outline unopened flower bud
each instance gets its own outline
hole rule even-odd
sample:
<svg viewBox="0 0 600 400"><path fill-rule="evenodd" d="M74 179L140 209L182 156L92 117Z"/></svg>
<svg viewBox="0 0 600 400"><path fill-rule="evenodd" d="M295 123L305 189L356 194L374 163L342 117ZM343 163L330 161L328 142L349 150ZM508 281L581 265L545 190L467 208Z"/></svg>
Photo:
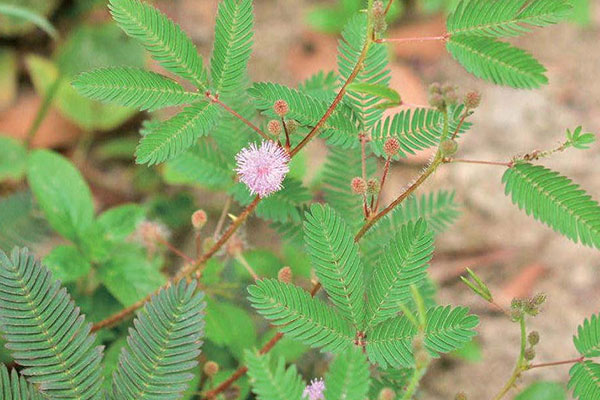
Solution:
<svg viewBox="0 0 600 400"><path fill-rule="evenodd" d="M386 140L384 144L384 150L385 154L389 157L392 157L398 154L398 152L400 149L400 145L399 141L395 137L391 137Z"/></svg>
<svg viewBox="0 0 600 400"><path fill-rule="evenodd" d="M367 184L363 178L359 177L356 177L352 179L351 184L351 188L353 193L358 195L362 195L366 193L367 189Z"/></svg>
<svg viewBox="0 0 600 400"><path fill-rule="evenodd" d="M444 110L446 105L444 99L444 98L441 94L435 93L429 97L429 103L432 107L442 111Z"/></svg>
<svg viewBox="0 0 600 400"><path fill-rule="evenodd" d="M269 120L267 127L269 132L276 137L280 135L282 131L282 127L280 122L277 120L271 120L270 122Z"/></svg>
<svg viewBox="0 0 600 400"><path fill-rule="evenodd" d="M528 361L530 361L534 359L536 355L534 348L530 347L531 348L527 348L524 352L524 358Z"/></svg>
<svg viewBox="0 0 600 400"><path fill-rule="evenodd" d="M510 313L511 320L515 322L520 320L523 316L523 314L521 310L519 309L512 309Z"/></svg>
<svg viewBox="0 0 600 400"><path fill-rule="evenodd" d="M393 400L396 398L396 394L393 389L389 388L390 387L385 387L380 391L378 396L378 400Z"/></svg>
<svg viewBox="0 0 600 400"><path fill-rule="evenodd" d="M537 293L533 298L533 302L538 306L542 305L546 301L547 297L546 294L542 293Z"/></svg>
<svg viewBox="0 0 600 400"><path fill-rule="evenodd" d="M460 392L456 394L454 400L467 400L467 397L465 393L464 392Z"/></svg>
<svg viewBox="0 0 600 400"><path fill-rule="evenodd" d="M429 86L428 91L429 95L431 96L435 94L442 94L441 86L440 83L436 82L434 82Z"/></svg>
<svg viewBox="0 0 600 400"><path fill-rule="evenodd" d="M455 105L458 103L459 99L458 94L455 92L450 92L444 96L446 104L451 105Z"/></svg>
<svg viewBox="0 0 600 400"><path fill-rule="evenodd" d="M292 281L293 275L292 270L289 266L285 266L279 270L278 273L278 279L280 282L287 283L291 283Z"/></svg>
<svg viewBox="0 0 600 400"><path fill-rule="evenodd" d="M538 332L537 331L533 331L529 333L528 337L528 341L531 346L534 346L538 344L540 340L540 336Z"/></svg>
<svg viewBox="0 0 600 400"><path fill-rule="evenodd" d="M201 209L196 211L192 214L191 220L192 224L192 226L197 230L199 230L203 228L207 221L207 215L205 211Z"/></svg>
<svg viewBox="0 0 600 400"><path fill-rule="evenodd" d="M279 99L275 102L273 106L273 111L274 109L275 113L281 117L283 117L288 114L289 110L289 106L287 102L284 100Z"/></svg>
<svg viewBox="0 0 600 400"><path fill-rule="evenodd" d="M440 149L443 156L448 157L453 155L457 153L458 148L458 144L455 140L449 139L443 141L440 145Z"/></svg>
<svg viewBox="0 0 600 400"><path fill-rule="evenodd" d="M511 308L514 309L521 309L523 306L523 300L518 298L513 298L511 301Z"/></svg>
<svg viewBox="0 0 600 400"><path fill-rule="evenodd" d="M448 83L445 83L441 88L442 95L443 94L447 96L447 95L455 93L457 89L457 87Z"/></svg>
<svg viewBox="0 0 600 400"><path fill-rule="evenodd" d="M368 180L367 185L367 193L371 195L374 195L380 192L380 184L377 178L372 178Z"/></svg>
<svg viewBox="0 0 600 400"><path fill-rule="evenodd" d="M466 94L464 101L465 106L470 110L478 108L481 102L481 95L479 92L475 91L471 91Z"/></svg>
<svg viewBox="0 0 600 400"><path fill-rule="evenodd" d="M219 372L219 366L216 362L212 361L208 361L204 364L203 371L207 376L212 378L213 377Z"/></svg>

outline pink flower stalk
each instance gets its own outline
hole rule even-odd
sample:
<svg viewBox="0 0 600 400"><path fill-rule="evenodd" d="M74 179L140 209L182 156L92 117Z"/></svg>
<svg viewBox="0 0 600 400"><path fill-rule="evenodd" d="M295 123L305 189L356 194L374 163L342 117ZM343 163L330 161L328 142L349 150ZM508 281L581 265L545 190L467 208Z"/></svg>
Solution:
<svg viewBox="0 0 600 400"><path fill-rule="evenodd" d="M269 195L282 189L282 182L289 170L288 164L290 157L284 149L272 141L263 141L259 148L253 143L248 147L241 150L236 156L237 167L236 170L240 179L249 189L252 194L257 194L262 198L269 196Z"/></svg>
<svg viewBox="0 0 600 400"><path fill-rule="evenodd" d="M313 379L310 384L306 386L303 393L302 398L308 397L308 400L324 400L325 383L324 383L323 379Z"/></svg>

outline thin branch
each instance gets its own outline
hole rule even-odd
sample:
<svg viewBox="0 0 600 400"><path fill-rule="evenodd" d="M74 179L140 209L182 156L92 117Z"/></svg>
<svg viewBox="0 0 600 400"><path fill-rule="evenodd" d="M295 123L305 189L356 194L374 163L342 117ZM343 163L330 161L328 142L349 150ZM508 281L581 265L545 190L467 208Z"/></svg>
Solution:
<svg viewBox="0 0 600 400"><path fill-rule="evenodd" d="M465 111L462 116L460 121L452 135L451 139L454 140L458 135L468 116L468 113L469 109L465 107Z"/></svg>
<svg viewBox="0 0 600 400"><path fill-rule="evenodd" d="M173 253L183 259L188 263L194 263L195 261L194 259L188 256L171 243L159 236L157 236L156 239L158 242L162 244Z"/></svg>
<svg viewBox="0 0 600 400"><path fill-rule="evenodd" d="M355 236L354 241L358 242L371 227L378 221L394 209L398 205L402 202L420 186L430 175L434 173L438 166L442 163L442 159L440 157L436 157L432 162L415 181L386 208L369 219Z"/></svg>
<svg viewBox="0 0 600 400"><path fill-rule="evenodd" d="M235 258L237 259L252 277L255 281L259 280L260 278L258 275L246 259L242 254L243 253L238 253Z"/></svg>
<svg viewBox="0 0 600 400"><path fill-rule="evenodd" d="M391 157L388 157L385 163L384 170L382 177L380 188L380 190L377 196L377 200L373 209L373 212L377 213L379 209L380 202L382 195L387 176L389 172L391 161Z"/></svg>
<svg viewBox="0 0 600 400"><path fill-rule="evenodd" d="M388 43L392 42L397 43L416 42L437 41L445 41L451 36L447 33L442 35L437 36L425 37L419 37L397 38L382 38L374 40L377 43Z"/></svg>
<svg viewBox="0 0 600 400"><path fill-rule="evenodd" d="M230 208L232 201L232 196L228 196L216 226L213 236L214 240L218 240L217 239L223 227L225 220Z"/></svg>
<svg viewBox="0 0 600 400"><path fill-rule="evenodd" d="M387 15L389 12L391 8L393 1L394 0L389 0L389 1L384 12L384 15L388 16Z"/></svg>
<svg viewBox="0 0 600 400"><path fill-rule="evenodd" d="M289 132L287 126L283 117L281 117L281 121L283 126L286 138L286 141L285 148L288 152L289 151L291 146Z"/></svg>
<svg viewBox="0 0 600 400"><path fill-rule="evenodd" d="M560 361L544 363L528 365L527 370L537 368L556 366L569 364L573 364L577 363L582 362L585 360L585 356L581 356L581 357L573 359Z"/></svg>
<svg viewBox="0 0 600 400"><path fill-rule="evenodd" d="M502 162L488 161L474 160L460 159L450 158L446 158L445 160L444 158L444 163L462 163L473 164L488 165L503 166L508 168L512 168L515 164L512 162Z"/></svg>
<svg viewBox="0 0 600 400"><path fill-rule="evenodd" d="M28 131L24 143L27 148L31 148L35 136L48 113L60 86L62 82L63 77L59 74L52 83L46 92L44 96L41 104L37 112L33 122Z"/></svg>
<svg viewBox="0 0 600 400"><path fill-rule="evenodd" d="M206 96L210 101L219 105L228 112L237 118L248 126L256 132L267 141L273 140L268 135L255 125L224 103L220 99L219 101L218 95L214 95L210 92L206 92Z"/></svg>

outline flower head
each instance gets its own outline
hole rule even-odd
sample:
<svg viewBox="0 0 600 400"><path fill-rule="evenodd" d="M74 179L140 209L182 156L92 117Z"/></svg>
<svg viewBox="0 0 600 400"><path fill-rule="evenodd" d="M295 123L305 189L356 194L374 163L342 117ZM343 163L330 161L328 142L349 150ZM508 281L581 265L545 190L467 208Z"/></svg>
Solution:
<svg viewBox="0 0 600 400"><path fill-rule="evenodd" d="M304 390L302 398L308 398L308 400L324 400L325 383L324 383L323 379L313 379L310 383Z"/></svg>
<svg viewBox="0 0 600 400"><path fill-rule="evenodd" d="M266 197L282 188L282 182L289 170L288 164L290 157L283 148L271 141L265 141L258 148L255 143L241 150L236 156L237 167L236 170L240 179L250 190L251 194L257 194L262 198Z"/></svg>

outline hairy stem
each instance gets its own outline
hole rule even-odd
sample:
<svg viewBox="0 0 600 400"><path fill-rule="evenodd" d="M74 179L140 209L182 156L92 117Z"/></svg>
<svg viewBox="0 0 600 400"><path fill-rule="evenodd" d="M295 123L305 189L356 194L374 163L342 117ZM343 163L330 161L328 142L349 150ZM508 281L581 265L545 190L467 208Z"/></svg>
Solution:
<svg viewBox="0 0 600 400"><path fill-rule="evenodd" d="M445 158L443 163L460 163L475 164L488 165L503 166L509 168L513 167L515 163L511 162L503 162L487 161L475 160L461 159L449 158Z"/></svg>
<svg viewBox="0 0 600 400"><path fill-rule="evenodd" d="M374 41L377 43L381 43L392 42L399 43L414 42L437 41L443 41L449 38L449 34L442 34L444 35L425 37L420 37L398 38L381 38Z"/></svg>
<svg viewBox="0 0 600 400"><path fill-rule="evenodd" d="M573 364L585 361L585 358L586 357L582 356L577 358L568 360L559 361L544 363L534 364L528 365L526 369L528 370L536 368L540 368L547 367L564 365L569 364Z"/></svg>
<svg viewBox="0 0 600 400"><path fill-rule="evenodd" d="M412 399L415 393L418 388L421 381L427 370L428 366L430 362L428 358L428 361L419 366L415 368L403 396L402 395L401 400L408 400Z"/></svg>

